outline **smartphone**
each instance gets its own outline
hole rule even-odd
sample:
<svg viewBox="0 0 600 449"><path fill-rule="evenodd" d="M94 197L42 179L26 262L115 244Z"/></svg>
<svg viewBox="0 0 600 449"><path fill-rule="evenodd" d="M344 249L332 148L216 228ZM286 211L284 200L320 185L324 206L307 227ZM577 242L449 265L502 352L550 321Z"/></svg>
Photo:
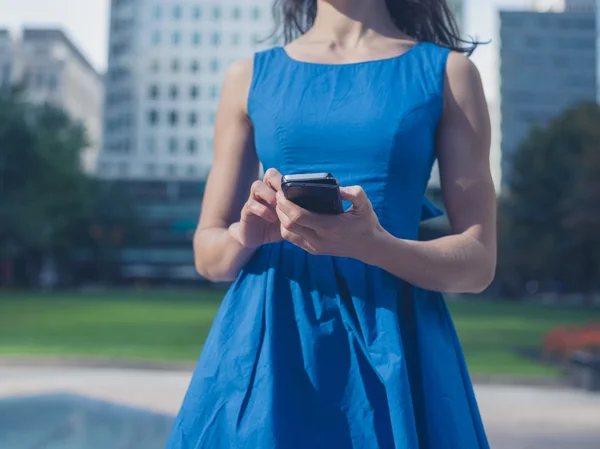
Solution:
<svg viewBox="0 0 600 449"><path fill-rule="evenodd" d="M283 192L286 198L301 207L312 212L323 214L338 214L343 213L343 205L340 193L339 182L329 173L313 173L311 174L297 174L283 175L281 184Z"/></svg>

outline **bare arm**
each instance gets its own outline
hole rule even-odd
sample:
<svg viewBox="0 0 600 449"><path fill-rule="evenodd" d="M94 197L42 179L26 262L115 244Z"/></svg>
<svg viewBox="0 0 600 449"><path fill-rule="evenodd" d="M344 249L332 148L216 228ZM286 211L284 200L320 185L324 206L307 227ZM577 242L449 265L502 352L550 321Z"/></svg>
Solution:
<svg viewBox="0 0 600 449"><path fill-rule="evenodd" d="M420 242L397 239L386 233L368 255L368 262L381 267L415 285L432 290L447 292L480 292L488 286L494 277L496 261L496 197L489 166L490 124L487 106L479 74L475 66L464 56L452 52L448 59L444 98L444 109L438 135L437 148L440 170L442 192L453 235L427 242Z"/></svg>
<svg viewBox="0 0 600 449"><path fill-rule="evenodd" d="M200 220L194 239L195 266L201 275L213 281L225 281L232 280L255 251L244 247L229 233L228 228L240 219L240 212L249 195L251 185L258 177L258 162L253 141L253 130L247 114L247 101L252 75L252 60L242 60L234 63L227 71L223 85L222 94L216 114L213 165L207 180Z"/></svg>

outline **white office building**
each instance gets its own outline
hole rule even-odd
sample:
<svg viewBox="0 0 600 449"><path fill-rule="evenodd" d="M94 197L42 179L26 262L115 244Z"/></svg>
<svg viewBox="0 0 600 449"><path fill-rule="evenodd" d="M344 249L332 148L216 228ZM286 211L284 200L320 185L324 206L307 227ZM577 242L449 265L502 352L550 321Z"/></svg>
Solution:
<svg viewBox="0 0 600 449"><path fill-rule="evenodd" d="M7 30L0 30L0 87L15 84L24 86L24 93L28 101L38 104L49 103L65 110L73 120L78 121L85 127L90 145L84 151L82 157L82 168L89 173L94 171L101 139L103 88L103 79L86 58L69 38L59 29L25 28L19 37L13 37Z"/></svg>
<svg viewBox="0 0 600 449"><path fill-rule="evenodd" d="M257 50L268 45L267 41L272 31L271 0L182 0L178 1L124 0L113 0L111 9L109 63L106 79L106 89L104 143L97 174L105 178L130 179L189 180L205 178L212 162L214 119L224 72L233 60L250 56Z"/></svg>
<svg viewBox="0 0 600 449"><path fill-rule="evenodd" d="M14 65L14 49L10 34L7 30L0 30L0 88L8 86L12 83L12 76Z"/></svg>

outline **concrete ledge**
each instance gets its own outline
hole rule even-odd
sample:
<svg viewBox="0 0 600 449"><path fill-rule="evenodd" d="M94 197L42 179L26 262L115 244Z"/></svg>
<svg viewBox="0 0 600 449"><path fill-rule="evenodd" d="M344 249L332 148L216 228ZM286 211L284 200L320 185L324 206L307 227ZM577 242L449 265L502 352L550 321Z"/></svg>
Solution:
<svg viewBox="0 0 600 449"><path fill-rule="evenodd" d="M54 357L20 356L0 356L0 367L30 367L53 368L89 368L134 370L192 372L196 366L196 362L159 360L144 360L97 357ZM473 384L490 385L525 386L567 389L572 387L567 379L501 375L472 375Z"/></svg>
<svg viewBox="0 0 600 449"><path fill-rule="evenodd" d="M58 368L99 368L165 371L193 371L196 365L195 362L161 360L129 359L98 357L73 357L13 356L0 356L0 367L35 367Z"/></svg>

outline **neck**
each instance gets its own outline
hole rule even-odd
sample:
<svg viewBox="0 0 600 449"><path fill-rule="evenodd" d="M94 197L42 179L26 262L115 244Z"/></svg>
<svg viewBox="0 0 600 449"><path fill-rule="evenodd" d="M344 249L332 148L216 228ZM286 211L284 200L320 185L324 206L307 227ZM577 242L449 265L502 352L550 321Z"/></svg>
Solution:
<svg viewBox="0 0 600 449"><path fill-rule="evenodd" d="M385 0L317 0L317 13L314 24L309 33L314 37L330 41L332 46L349 47L355 46L361 41L373 34L379 34L397 37L401 34L394 24L388 10Z"/></svg>

